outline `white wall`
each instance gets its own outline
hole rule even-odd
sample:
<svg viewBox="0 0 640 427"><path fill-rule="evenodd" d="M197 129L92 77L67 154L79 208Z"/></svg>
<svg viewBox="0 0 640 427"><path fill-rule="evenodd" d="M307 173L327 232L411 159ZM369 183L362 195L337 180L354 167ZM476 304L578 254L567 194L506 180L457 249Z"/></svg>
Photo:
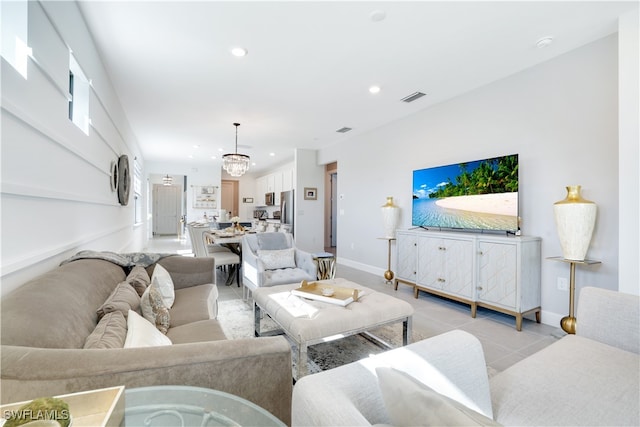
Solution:
<svg viewBox="0 0 640 427"><path fill-rule="evenodd" d="M28 79L24 79L3 58L1 65L2 105L1 109L2 165L2 185L0 197L2 212L2 271L1 275L3 295L29 279L58 265L60 261L83 249L130 251L139 249L146 240L146 229L144 224L134 226L133 197L127 207L121 207L110 187L110 164L122 154L129 155L132 172L134 156L145 166L137 144L94 45L74 2L28 2L29 45L34 53L28 64ZM92 123L87 136L68 119L68 81L70 48L92 85L89 102Z"/></svg>
<svg viewBox="0 0 640 427"><path fill-rule="evenodd" d="M324 167L318 166L317 151L306 149L296 149L294 160L294 185L295 209L294 234L297 247L308 252L323 252L324 241ZM304 200L304 187L311 188L317 188L317 200Z"/></svg>
<svg viewBox="0 0 640 427"><path fill-rule="evenodd" d="M638 260L640 252L640 210L639 206L640 194L640 150L639 146L640 134L639 118L640 114L640 37L639 10L637 9L622 16L619 23L619 125L620 129L619 152L619 190L620 198L619 221L620 225L619 234L620 243L619 278L619 291L640 295L640 264Z"/></svg>
<svg viewBox="0 0 640 427"><path fill-rule="evenodd" d="M568 311L568 292L556 290L557 277L569 277L568 265L545 259L561 254L553 216L552 204L565 197L567 185L581 184L585 198L595 201L599 207L597 223L588 257L602 261L602 265L588 268L578 268L576 279L578 289L587 285L618 289L618 207L617 36L613 35L568 53L557 58L375 130L321 151L319 155L319 164L338 161L338 193L344 197L338 201L338 249L339 262L382 275L386 267L386 241L375 239L382 235L381 206L390 195L401 208L401 223L403 228L411 227L412 171L416 169L507 154L518 153L520 165L520 211L523 234L542 237L542 300L543 322L555 325Z"/></svg>

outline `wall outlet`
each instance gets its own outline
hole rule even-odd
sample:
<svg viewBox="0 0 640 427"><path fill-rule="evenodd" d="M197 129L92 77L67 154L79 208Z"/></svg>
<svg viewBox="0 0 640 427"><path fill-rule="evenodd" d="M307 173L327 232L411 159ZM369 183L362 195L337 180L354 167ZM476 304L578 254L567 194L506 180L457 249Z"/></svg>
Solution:
<svg viewBox="0 0 640 427"><path fill-rule="evenodd" d="M568 279L564 277L558 277L557 280L557 289L561 291L567 291L568 289Z"/></svg>

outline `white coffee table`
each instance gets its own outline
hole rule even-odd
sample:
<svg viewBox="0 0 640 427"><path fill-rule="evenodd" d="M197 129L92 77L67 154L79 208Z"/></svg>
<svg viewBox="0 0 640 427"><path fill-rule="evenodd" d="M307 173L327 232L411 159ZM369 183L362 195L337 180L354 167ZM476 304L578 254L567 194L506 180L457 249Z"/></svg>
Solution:
<svg viewBox="0 0 640 427"><path fill-rule="evenodd" d="M253 291L255 327L255 336L271 335L275 332L261 333L260 325L263 311L281 327L282 331L295 342L298 350L298 362L295 376L296 380L307 374L307 347L322 342L337 335L344 337L365 332L380 326L403 321L403 345L410 344L413 307L405 301L376 291L345 279L338 278L319 282L339 286L359 289L365 295L345 307L338 305L312 300L304 300L318 311L311 317L295 317L274 299L270 295L293 290L301 285L299 283L269 287L259 288Z"/></svg>

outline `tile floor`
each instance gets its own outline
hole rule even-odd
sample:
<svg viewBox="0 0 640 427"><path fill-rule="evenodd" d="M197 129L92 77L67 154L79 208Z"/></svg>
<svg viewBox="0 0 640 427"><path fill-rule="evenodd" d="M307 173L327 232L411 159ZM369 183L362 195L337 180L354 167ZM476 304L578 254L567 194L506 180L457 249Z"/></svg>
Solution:
<svg viewBox="0 0 640 427"><path fill-rule="evenodd" d="M384 293L390 294L409 302L414 307L413 328L427 337L436 335L454 329L464 330L478 337L484 348L487 364L497 371L503 370L522 359L542 349L564 334L559 328L537 323L528 319L524 319L521 333L516 331L514 317L479 308L475 319L470 317L470 309L468 305L455 302L421 292L418 299L413 298L413 287L401 284L396 292L391 284L386 284L384 278L343 265L338 264L336 268L336 276L345 278ZM153 252L173 252L185 255L191 255L191 248L188 240L171 237L150 239L146 250ZM234 284L228 287L224 286L219 287L220 300L242 299L242 289L238 287ZM217 282L224 283L224 277Z"/></svg>

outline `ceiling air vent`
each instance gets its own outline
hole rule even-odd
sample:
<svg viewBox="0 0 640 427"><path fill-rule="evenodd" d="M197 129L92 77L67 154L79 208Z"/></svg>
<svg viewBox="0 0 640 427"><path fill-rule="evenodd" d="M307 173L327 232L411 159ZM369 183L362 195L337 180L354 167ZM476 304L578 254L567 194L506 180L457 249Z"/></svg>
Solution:
<svg viewBox="0 0 640 427"><path fill-rule="evenodd" d="M426 95L425 93L419 92L415 92L401 99L402 102L410 103Z"/></svg>
<svg viewBox="0 0 640 427"><path fill-rule="evenodd" d="M352 130L352 128L347 127L343 127L339 129L335 132L342 133L344 133L348 132Z"/></svg>

